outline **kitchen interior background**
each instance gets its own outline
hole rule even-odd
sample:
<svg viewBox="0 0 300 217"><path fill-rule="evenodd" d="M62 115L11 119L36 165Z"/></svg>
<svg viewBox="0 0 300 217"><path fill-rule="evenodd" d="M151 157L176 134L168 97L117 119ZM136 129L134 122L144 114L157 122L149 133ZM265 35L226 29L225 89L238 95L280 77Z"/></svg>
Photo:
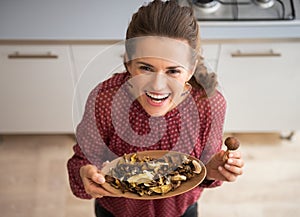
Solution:
<svg viewBox="0 0 300 217"><path fill-rule="evenodd" d="M80 119L86 97L89 91L97 82L107 78L108 74L100 74L98 65L94 63L85 68L91 59L97 55L107 65L101 70L109 72L122 69L123 40L126 28L132 13L145 2L141 0L123 1L86 1L56 0L50 1L27 0L23 1L0 1L0 103L0 158L2 175L0 179L0 209L4 216L92 216L93 211L92 202L76 199L69 190L65 165L72 152L71 148L74 143L74 128ZM300 139L299 135L300 123L300 92L298 86L300 79L299 67L300 41L300 0L283 0L287 4L293 2L294 12L286 12L282 19L282 11L271 6L266 9L256 6L260 14L264 11L276 11L278 18L274 19L264 18L245 20L237 20L235 14L224 20L199 20L201 32L203 54L210 69L217 72L220 82L220 88L229 102L225 128L225 135L235 135L241 140L243 153L246 161L245 174L235 183L226 183L220 188L206 190L200 201L200 211L203 216L219 216L225 214L235 216L299 216L300 176L298 151ZM201 1L193 1L195 9L199 14Z"/></svg>

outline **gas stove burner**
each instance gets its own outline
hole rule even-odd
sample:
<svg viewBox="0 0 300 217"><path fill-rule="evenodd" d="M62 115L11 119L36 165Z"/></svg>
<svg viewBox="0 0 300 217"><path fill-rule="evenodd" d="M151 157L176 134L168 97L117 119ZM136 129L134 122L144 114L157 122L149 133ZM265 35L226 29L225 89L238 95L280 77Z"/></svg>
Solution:
<svg viewBox="0 0 300 217"><path fill-rule="evenodd" d="M275 2L275 0L254 0L255 4L256 4L263 8L269 8L273 6Z"/></svg>
<svg viewBox="0 0 300 217"><path fill-rule="evenodd" d="M192 3L198 7L198 9L205 13L212 13L218 10L220 6L221 5L219 1L215 0L192 0Z"/></svg>
<svg viewBox="0 0 300 217"><path fill-rule="evenodd" d="M284 21L288 22L294 20L300 21L300 0L177 0L181 6L191 7L194 13L197 20L202 22L227 21L234 23L240 21L249 21L253 22L260 21L266 21L270 22L277 21Z"/></svg>

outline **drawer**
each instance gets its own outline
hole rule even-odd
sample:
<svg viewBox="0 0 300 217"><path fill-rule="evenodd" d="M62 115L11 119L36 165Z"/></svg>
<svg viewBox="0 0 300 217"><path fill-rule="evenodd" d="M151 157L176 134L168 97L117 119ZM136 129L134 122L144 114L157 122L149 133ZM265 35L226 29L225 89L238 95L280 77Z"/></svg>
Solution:
<svg viewBox="0 0 300 217"><path fill-rule="evenodd" d="M26 45L18 46L2 45L0 48L0 103L0 132L5 133L36 133L73 132L72 113L72 102L74 86L74 80L72 74L70 58L70 50L68 46Z"/></svg>

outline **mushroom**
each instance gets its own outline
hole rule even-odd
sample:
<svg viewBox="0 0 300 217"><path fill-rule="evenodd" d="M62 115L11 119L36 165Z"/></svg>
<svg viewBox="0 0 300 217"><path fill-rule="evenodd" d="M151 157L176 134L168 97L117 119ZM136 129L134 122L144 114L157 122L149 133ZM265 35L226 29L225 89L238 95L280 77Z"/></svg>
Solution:
<svg viewBox="0 0 300 217"><path fill-rule="evenodd" d="M156 193L160 194L164 194L172 190L172 184L167 184L163 185L154 187L151 187L150 190L155 192Z"/></svg>
<svg viewBox="0 0 300 217"><path fill-rule="evenodd" d="M229 156L229 152L232 151L233 151L239 148L240 144L240 143L237 138L233 137L227 137L224 143L227 148L227 149L224 155L223 160L225 163L228 160Z"/></svg>
<svg viewBox="0 0 300 217"><path fill-rule="evenodd" d="M187 177L183 175L177 174L179 175L175 175L171 177L171 181L186 181L187 179Z"/></svg>
<svg viewBox="0 0 300 217"><path fill-rule="evenodd" d="M200 164L195 160L192 160L192 164L194 165L195 170L193 172L197 174L200 174L202 169Z"/></svg>

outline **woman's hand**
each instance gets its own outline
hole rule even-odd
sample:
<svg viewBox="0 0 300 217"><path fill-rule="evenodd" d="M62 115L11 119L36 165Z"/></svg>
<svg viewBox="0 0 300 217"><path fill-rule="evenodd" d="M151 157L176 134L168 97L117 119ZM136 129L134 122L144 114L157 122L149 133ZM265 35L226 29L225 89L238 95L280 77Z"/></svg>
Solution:
<svg viewBox="0 0 300 217"><path fill-rule="evenodd" d="M80 168L80 175L86 192L94 198L101 198L104 196L117 196L103 188L102 186L105 182L105 178L103 174L98 170L96 166L92 165L85 165Z"/></svg>
<svg viewBox="0 0 300 217"><path fill-rule="evenodd" d="M213 156L206 165L207 170L207 174L206 178L209 180L216 180L227 181L232 182L236 180L239 175L242 175L243 171L244 162L239 151L233 151L229 153L229 159L225 162L223 161L223 157L225 153L225 151L221 150L221 151Z"/></svg>

